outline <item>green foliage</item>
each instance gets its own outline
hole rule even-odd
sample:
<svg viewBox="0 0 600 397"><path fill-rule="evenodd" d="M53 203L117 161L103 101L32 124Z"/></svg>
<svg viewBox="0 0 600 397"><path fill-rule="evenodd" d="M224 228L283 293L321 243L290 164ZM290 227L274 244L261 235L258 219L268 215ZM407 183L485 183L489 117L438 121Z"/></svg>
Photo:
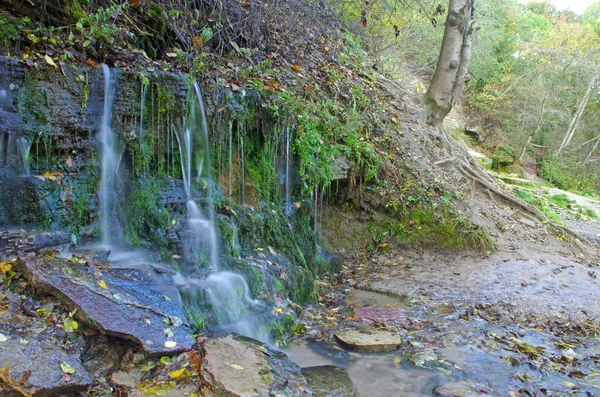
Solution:
<svg viewBox="0 0 600 397"><path fill-rule="evenodd" d="M0 14L0 48L9 48L15 40L16 41L19 37L19 31L18 27L17 22L12 16L8 15Z"/></svg>
<svg viewBox="0 0 600 397"><path fill-rule="evenodd" d="M575 192L586 195L597 195L600 187L600 174L595 168L577 161L570 160L560 157L555 157L549 156L540 162L540 176L545 179L553 185L561 189Z"/></svg>
<svg viewBox="0 0 600 397"><path fill-rule="evenodd" d="M129 2L124 2L120 4L115 4L109 7L103 8L99 8L97 12L86 15L80 7L70 7L74 13L80 16L76 24L77 30L89 40L94 39L102 43L113 44L118 37L126 32L121 25L117 24L118 18L130 4ZM84 47L89 46L90 42L86 40L83 44ZM79 3L74 0L69 3Z"/></svg>
<svg viewBox="0 0 600 397"><path fill-rule="evenodd" d="M532 192L523 188L514 188L514 193L526 202L537 207L539 209L550 219L562 226L564 223L560 217L548 206L548 202L544 198L535 196Z"/></svg>

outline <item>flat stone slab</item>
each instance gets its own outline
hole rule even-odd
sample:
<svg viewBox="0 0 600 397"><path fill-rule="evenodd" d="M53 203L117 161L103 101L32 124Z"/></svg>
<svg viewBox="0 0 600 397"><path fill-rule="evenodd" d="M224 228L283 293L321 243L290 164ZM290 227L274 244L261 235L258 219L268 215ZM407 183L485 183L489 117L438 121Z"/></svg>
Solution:
<svg viewBox="0 0 600 397"><path fill-rule="evenodd" d="M363 307L358 309L356 317L357 317L358 321L365 323L379 322L388 323L401 323L406 321L406 317L402 309L392 308L366 307Z"/></svg>
<svg viewBox="0 0 600 397"><path fill-rule="evenodd" d="M337 341L346 349L354 351L373 352L388 352L396 350L401 342L400 336L387 331L380 331L376 330L370 331L348 330L335 333L334 335Z"/></svg>
<svg viewBox="0 0 600 397"><path fill-rule="evenodd" d="M78 314L88 324L104 333L134 341L141 344L146 352L155 355L175 354L191 349L195 342L178 299L172 298L173 282L170 275L158 273L150 267L142 269L111 268L107 262L90 262L78 259L68 260L56 257L51 254L43 256L31 253L19 256L19 261L24 267L24 273L34 286L50 294L65 299L78 309Z"/></svg>
<svg viewBox="0 0 600 397"><path fill-rule="evenodd" d="M11 396L30 395L36 397L48 397L79 393L84 391L91 385L92 380L82 366L78 357L69 354L59 347L46 340L24 339L20 336L7 334L5 340L0 342L0 396Z"/></svg>
<svg viewBox="0 0 600 397"><path fill-rule="evenodd" d="M301 372L300 367L291 361L285 354L272 349L263 343L239 335L232 334L222 337L209 339L202 345L203 359L200 372L200 376L203 386L202 395L211 396L243 397L272 396L306 397L314 395Z"/></svg>
<svg viewBox="0 0 600 397"><path fill-rule="evenodd" d="M322 366L306 367L302 369L302 373L305 377L310 387L313 389L315 397L330 397L334 396L339 397L344 397L357 396L356 390L352 381L344 369L330 365L324 365Z"/></svg>

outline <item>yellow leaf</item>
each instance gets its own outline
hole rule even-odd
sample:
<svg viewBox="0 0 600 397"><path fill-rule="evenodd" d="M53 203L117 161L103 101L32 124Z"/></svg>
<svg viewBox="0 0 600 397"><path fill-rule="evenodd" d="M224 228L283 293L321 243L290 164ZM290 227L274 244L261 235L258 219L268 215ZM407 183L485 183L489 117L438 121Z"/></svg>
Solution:
<svg viewBox="0 0 600 397"><path fill-rule="evenodd" d="M175 371L169 372L169 378L174 379L181 377L185 372L185 368L181 368L181 369Z"/></svg>
<svg viewBox="0 0 600 397"><path fill-rule="evenodd" d="M165 347L169 348L173 348L178 344L174 341L166 341L164 344Z"/></svg>
<svg viewBox="0 0 600 397"><path fill-rule="evenodd" d="M75 369L73 367L66 363L61 363L60 366L61 370L65 373L67 374L71 374L75 373Z"/></svg>
<svg viewBox="0 0 600 397"><path fill-rule="evenodd" d="M12 270L12 263L6 261L4 262L0 262L0 272L2 273L6 273Z"/></svg>
<svg viewBox="0 0 600 397"><path fill-rule="evenodd" d="M78 325L77 321L70 319L72 318L66 318L63 324L63 328L65 332L70 333L71 333L78 329Z"/></svg>
<svg viewBox="0 0 600 397"><path fill-rule="evenodd" d="M273 310L279 313L282 313L282 308L276 307L274 307Z"/></svg>
<svg viewBox="0 0 600 397"><path fill-rule="evenodd" d="M57 66L50 56L46 55L45 54L45 59L46 63L47 63L52 66L56 68Z"/></svg>
<svg viewBox="0 0 600 397"><path fill-rule="evenodd" d="M104 289L108 288L107 287L107 285L105 281L103 280L99 280L101 281L97 282L100 287Z"/></svg>
<svg viewBox="0 0 600 397"><path fill-rule="evenodd" d="M231 368L232 367L239 370L243 370L245 368L237 364L231 364Z"/></svg>
<svg viewBox="0 0 600 397"><path fill-rule="evenodd" d="M55 181L57 177L52 173L48 171L46 171L42 176L47 179L52 180L50 181Z"/></svg>
<svg viewBox="0 0 600 397"><path fill-rule="evenodd" d="M576 385L574 383L570 382L563 382L563 385L569 387L576 387Z"/></svg>
<svg viewBox="0 0 600 397"><path fill-rule="evenodd" d="M300 73L302 70L301 66L297 64L295 64L291 66L292 69L298 73Z"/></svg>
<svg viewBox="0 0 600 397"><path fill-rule="evenodd" d="M512 397L517 397L517 394L515 392L509 391L509 396Z"/></svg>

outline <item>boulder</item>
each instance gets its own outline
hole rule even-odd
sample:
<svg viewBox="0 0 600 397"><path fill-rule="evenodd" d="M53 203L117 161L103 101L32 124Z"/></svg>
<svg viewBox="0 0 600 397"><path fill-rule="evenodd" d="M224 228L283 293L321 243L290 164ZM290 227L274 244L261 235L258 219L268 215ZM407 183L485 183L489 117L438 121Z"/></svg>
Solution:
<svg viewBox="0 0 600 397"><path fill-rule="evenodd" d="M302 368L302 373L305 377L310 387L313 389L315 397L348 397L357 395L354 385L344 369L330 365L324 365L322 366L318 366Z"/></svg>
<svg viewBox="0 0 600 397"><path fill-rule="evenodd" d="M78 357L69 354L59 347L55 346L47 339L42 340L24 339L15 335L6 335L7 339L0 343L0 397L30 395L36 397L56 396L83 392L91 385L92 380L83 367Z"/></svg>
<svg viewBox="0 0 600 397"><path fill-rule="evenodd" d="M387 352L396 350L401 342L400 336L397 335L388 331L381 331L375 330L371 331L351 330L339 332L334 334L337 341L345 348L353 351L372 352Z"/></svg>
<svg viewBox="0 0 600 397"><path fill-rule="evenodd" d="M203 395L210 396L244 397L257 396L280 396L297 397L314 395L306 380L302 374L299 366L292 362L286 355L271 348L267 345L249 338L234 334L209 339L202 345L203 359L200 371L200 376L203 386Z"/></svg>
<svg viewBox="0 0 600 397"><path fill-rule="evenodd" d="M157 272L153 267L131 269L127 268L111 268L108 262L91 262L77 259L65 260L46 253L44 257L31 253L19 256L25 275L35 287L45 292L64 299L78 309L78 314L84 322L104 333L134 341L142 345L147 353L155 355L168 355L190 350L195 343L190 327L185 322L185 317L180 301L169 296L174 289L172 277L167 274Z"/></svg>

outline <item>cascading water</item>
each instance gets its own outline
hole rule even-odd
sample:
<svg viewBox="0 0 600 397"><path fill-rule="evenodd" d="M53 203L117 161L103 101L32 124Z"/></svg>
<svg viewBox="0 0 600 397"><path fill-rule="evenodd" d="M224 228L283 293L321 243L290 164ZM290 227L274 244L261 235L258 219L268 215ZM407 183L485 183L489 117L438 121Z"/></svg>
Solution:
<svg viewBox="0 0 600 397"><path fill-rule="evenodd" d="M260 308L260 303L251 297L247 283L241 275L226 271L220 271L216 228L210 166L208 130L203 101L198 84L194 82L193 89L190 93L190 106L187 126L179 130L177 136L180 147L181 163L185 189L188 200L186 204L188 213L187 230L183 239L185 262L200 265L204 254L212 271L206 279L201 281L195 280L189 283L203 288L209 300L220 329L229 332L235 332L267 342L270 337L262 326L261 319L251 310ZM205 204L204 213L194 199L200 193Z"/></svg>
<svg viewBox="0 0 600 397"><path fill-rule="evenodd" d="M99 132L102 145L101 176L101 180L99 193L101 241L102 245L106 247L113 248L119 243L123 241L123 230L119 221L117 209L118 204L117 195L118 173L119 159L117 155L115 138L114 133L111 127L112 119L112 109L116 88L116 75L112 73L108 66L103 63L102 67L104 82L104 97L103 112Z"/></svg>
<svg viewBox="0 0 600 397"><path fill-rule="evenodd" d="M17 139L17 147L23 167L24 172L23 173L24 176L30 176L30 168L29 161L31 142L24 138L25 137L21 137Z"/></svg>

